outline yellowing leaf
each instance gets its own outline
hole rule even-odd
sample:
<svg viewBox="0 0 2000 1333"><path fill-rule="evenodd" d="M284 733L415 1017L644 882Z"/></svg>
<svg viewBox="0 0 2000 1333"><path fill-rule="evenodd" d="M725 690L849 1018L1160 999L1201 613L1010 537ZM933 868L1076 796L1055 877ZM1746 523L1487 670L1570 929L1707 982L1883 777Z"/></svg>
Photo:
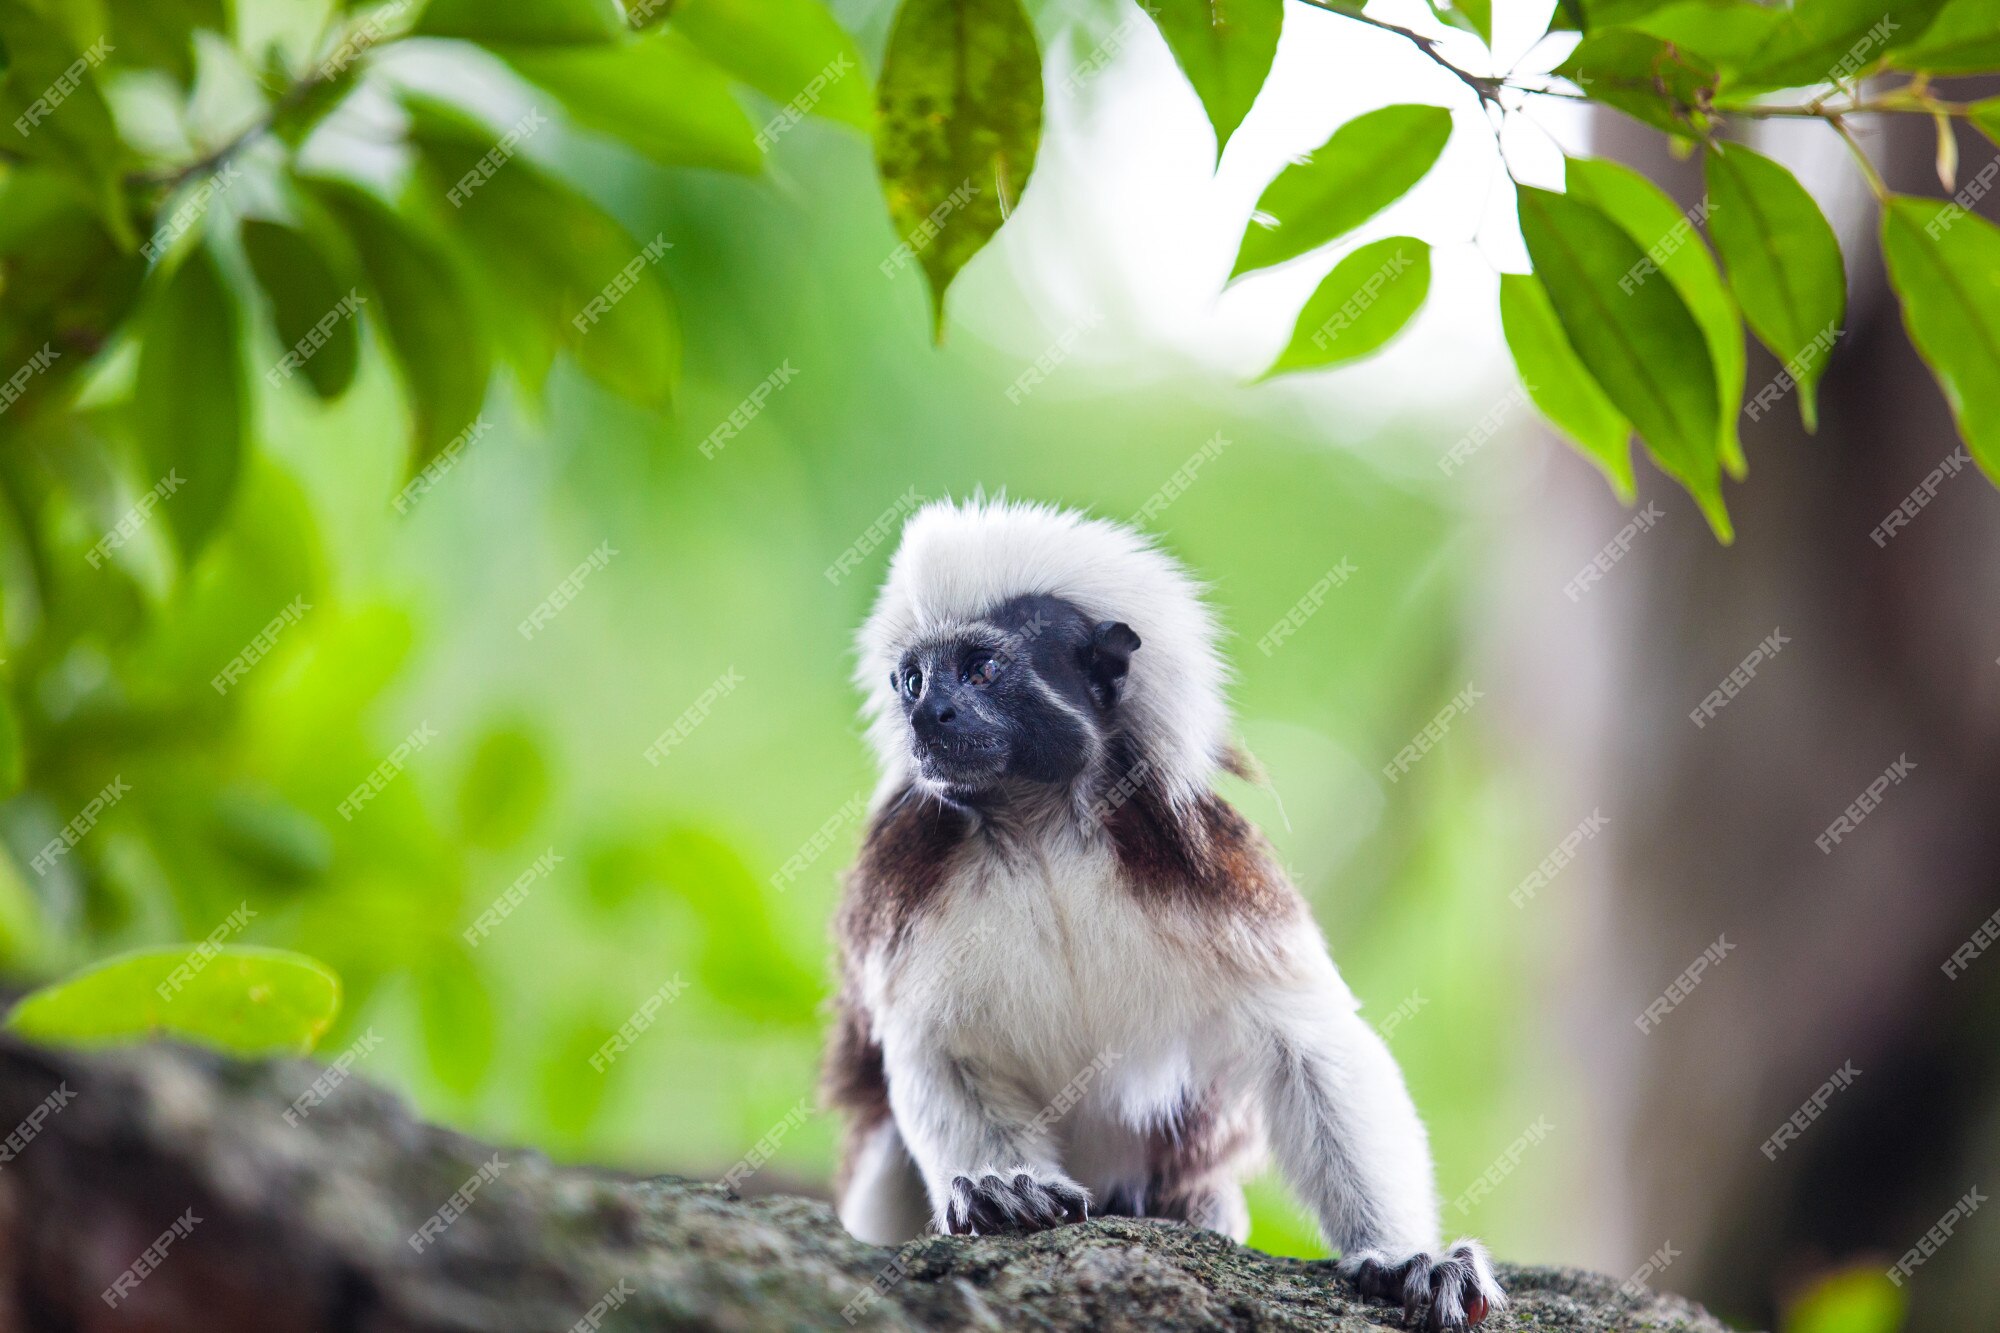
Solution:
<svg viewBox="0 0 2000 1333"><path fill-rule="evenodd" d="M1040 55L1030 23L1017 0L904 0L892 30L878 85L877 168L901 245L887 262L899 269L913 259L929 278L934 331L942 334L945 291L958 272L993 236L1019 200L1033 168L1040 137L1043 93Z"/></svg>

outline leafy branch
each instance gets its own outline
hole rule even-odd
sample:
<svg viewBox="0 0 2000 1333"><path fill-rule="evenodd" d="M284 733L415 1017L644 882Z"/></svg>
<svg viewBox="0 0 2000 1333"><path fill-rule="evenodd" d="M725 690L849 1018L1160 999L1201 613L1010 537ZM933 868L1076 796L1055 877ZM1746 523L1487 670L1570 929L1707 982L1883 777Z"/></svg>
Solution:
<svg viewBox="0 0 2000 1333"><path fill-rule="evenodd" d="M334 9L314 43L320 62L274 87L233 134L188 161L160 161L128 142L99 81L141 72L193 91L197 32L229 33L217 0L161 0L146 25L115 8L101 69L84 26L33 0L0 0L4 100L34 128L0 168L0 206L27 220L14 238L0 360L19 367L44 345L85 352L30 380L7 427L69 408L68 392L101 348L140 344L139 392L166 396L129 414L140 459L201 473L215 506L177 505L177 536L191 557L225 516L241 470L254 394L216 344L239 336L274 361L326 318L330 293L363 292L366 303L278 385L336 398L350 382L362 323L378 326L409 403L414 471L474 424L497 368L533 399L558 354L613 391L659 409L673 400L683 331L663 270L639 260L633 295L584 318L590 300L649 246L566 182L546 151L518 151L541 121L506 127L375 78L381 52L414 37L478 46L574 132L607 135L660 165L757 172L772 144L807 114L872 132L888 216L902 242L890 265L922 270L940 334L952 280L1003 226L1031 183L1043 124L1043 53L1020 0L899 0L877 82L820 0L541 0L526 8L465 0L394 0L370 10ZM1844 262L1823 215L1786 171L1723 137L1731 122L1817 119L1844 141L1889 216L1898 203L1853 132L1865 115L1921 115L1940 125L1940 179L1953 190L1958 127L2000 138L2000 103L1940 96L1934 78L2000 70L2000 0L1884 0L1883 13L1833 0L1770 8L1751 0L1565 0L1528 55L1569 43L1562 62L1540 72L1474 68L1446 38L1455 29L1491 48L1491 0L1429 0L1437 27L1378 19L1353 0L1298 1L1404 43L1474 96L1494 136L1541 98L1613 108L1698 151L1750 222L1686 216L1644 178L1616 179L1583 159L1566 163L1564 203L1538 207L1514 180L1533 271L1503 285L1502 321L1532 400L1627 492L1633 443L1688 488L1721 537L1729 531L1722 481L1743 476L1744 329L1771 347L1806 423L1845 309ZM1246 225L1228 280L1303 261L1327 268L1266 378L1351 364L1393 341L1428 298L1429 246L1412 236L1377 251L1338 247L1431 172L1453 130L1444 107L1388 106L1360 115L1270 183ZM1906 311L1950 311L1982 336L1951 340L1915 329L1980 464L2000 477L2000 363L1985 355L1995 326L1994 228L1954 202L1913 238L1902 227ZM1269 77L1287 0L1154 0L1125 21L1158 30L1209 116L1219 157ZM408 111L408 174L390 198L341 177L300 173L298 150L356 87L372 82ZM269 203L176 209L164 255L137 242L164 209L275 138ZM747 86L780 112L759 130L737 96ZM153 328L189 329L190 346L171 351ZM155 423L190 422L194 439L170 439ZM196 372L223 377L200 395L183 387ZM1638 349L1614 367L1605 349Z"/></svg>
<svg viewBox="0 0 2000 1333"><path fill-rule="evenodd" d="M1488 116L1502 167L1514 184L1532 272L1502 281L1502 322L1528 396L1629 497L1632 441L1689 491L1721 541L1732 535L1722 484L1748 470L1738 425L1790 397L1809 430L1817 424L1816 386L1837 344L1846 303L1845 264L1831 225L1785 168L1722 136L1729 121L1818 119L1848 146L1884 209L1884 241L1910 253L1890 268L1918 345L1938 377L1973 455L1996 480L2000 473L2000 230L1964 206L1894 196L1856 138L1851 122L1872 114L1924 115L1940 127L1939 180L1955 190L1956 127L1971 126L2000 141L2000 99L1961 103L1935 94L1933 77L2000 70L2000 0L1890 0L1881 13L1833 0L1799 0L1784 9L1741 0L1679 5L1656 0L1565 0L1542 40L1573 33L1566 58L1540 75L1471 69L1446 50L1446 28L1458 28L1491 48L1491 0L1430 0L1437 32L1369 16L1354 0L1299 0L1301 5L1398 38L1471 92ZM997 89L960 76L967 51L1034 64L1034 38L1015 0L902 0L880 82L886 134L879 164L894 214L913 247L926 244L952 188L1033 159L1040 88ZM1229 281L1326 253L1429 174L1451 132L1444 108L1394 105L1359 115L1271 181L1246 226ZM1589 159L1567 158L1563 193L1535 190L1514 178L1499 133L1537 97L1616 109L1703 153L1711 199L1687 214L1644 177ZM1395 237L1346 252L1307 299L1289 341L1261 379L1349 364L1384 347L1416 316L1430 288L1429 246L1416 237ZM1219 154L1269 72L1284 11L1282 0L1158 0L1146 8L1213 123ZM1002 223L998 213L955 220L925 263L941 315L943 289ZM1745 325L1784 365L1780 380L1745 397ZM1865 81L1899 73L1911 77L1899 87L1863 92ZM1962 338L1920 326L1937 320L1960 327ZM1824 89L1801 103L1780 96L1798 88Z"/></svg>
<svg viewBox="0 0 2000 1333"><path fill-rule="evenodd" d="M1928 75L1917 74L1904 86L1870 97L1851 96L1845 104L1830 105L1820 97L1800 105L1752 101L1729 106L1729 114L1749 119L1806 118L1837 122L1850 115L1912 113L1934 118L1939 115L1972 121L1976 113L1991 115L1991 103L1952 102L1931 94ZM1301 4L1403 39L1435 64L1471 89L1482 102L1506 111L1497 94L1504 89L1532 96L1587 103L1594 101L1586 92L1572 91L1543 82L1526 82L1513 77L1484 75L1463 67L1442 52L1440 37L1370 16L1342 0L1297 0Z"/></svg>

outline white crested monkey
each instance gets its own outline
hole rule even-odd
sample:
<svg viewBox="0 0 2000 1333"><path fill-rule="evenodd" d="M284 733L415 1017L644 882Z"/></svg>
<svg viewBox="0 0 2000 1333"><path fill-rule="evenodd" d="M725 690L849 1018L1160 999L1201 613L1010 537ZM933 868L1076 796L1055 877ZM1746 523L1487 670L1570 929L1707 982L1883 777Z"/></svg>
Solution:
<svg viewBox="0 0 2000 1333"><path fill-rule="evenodd" d="M1365 1296L1399 1303L1428 1330L1465 1328L1505 1302L1482 1247L1470 1240L1442 1249L1428 1140L1393 1056L1360 1017L1308 910L1258 831L1211 790L1218 770L1243 771L1230 743L1215 625L1195 583L1174 560L1125 526L1049 507L981 500L931 503L911 518L860 643L858 678L883 777L838 917L842 983L827 1058L828 1096L850 1119L839 1183L839 1217L857 1237L895 1245L926 1230L982 1235L1037 1230L1104 1214L1178 1219L1243 1239L1249 1224L1239 1179L1270 1151Z"/></svg>

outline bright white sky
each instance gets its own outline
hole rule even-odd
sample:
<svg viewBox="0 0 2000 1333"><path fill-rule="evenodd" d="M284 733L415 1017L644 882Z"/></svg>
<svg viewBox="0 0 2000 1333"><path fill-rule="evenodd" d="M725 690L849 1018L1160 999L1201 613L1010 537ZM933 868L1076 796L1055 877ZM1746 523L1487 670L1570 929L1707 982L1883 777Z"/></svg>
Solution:
<svg viewBox="0 0 2000 1333"><path fill-rule="evenodd" d="M1047 124L1030 190L992 252L966 272L953 296L953 314L978 336L1028 360L1098 310L1105 322L1077 341L1070 358L1086 381L1206 383L1222 394L1261 371L1282 347L1308 294L1343 253L1378 236L1413 234L1435 248L1432 293L1417 321L1381 354L1347 367L1287 377L1257 391L1274 409L1350 442L1410 427L1458 434L1513 385L1498 325L1495 271L1527 268L1492 133L1470 90L1398 37L1298 4L1288 4L1278 56L1264 90L1212 175L1213 138L1200 105L1159 36L1134 8L1125 27L1072 31L1049 52ZM1319 145L1337 126L1363 112L1395 102L1428 102L1454 110L1455 132L1436 168L1409 194L1358 231L1324 249L1221 290L1256 198L1288 160ZM1506 148L1517 177L1560 187L1559 139L1571 152L1583 151L1583 116L1568 103L1539 98L1529 113L1542 131L1511 116ZM1496 60L1502 69L1520 59L1543 31L1551 4L1496 6ZM1421 0L1381 0L1370 14L1430 32L1437 28ZM1062 72L1087 64L1107 33L1117 58L1067 91ZM1453 33L1445 53L1474 70L1488 58L1475 37ZM1537 72L1559 61L1575 38L1559 36L1521 67ZM1435 481L1435 458L1408 460Z"/></svg>

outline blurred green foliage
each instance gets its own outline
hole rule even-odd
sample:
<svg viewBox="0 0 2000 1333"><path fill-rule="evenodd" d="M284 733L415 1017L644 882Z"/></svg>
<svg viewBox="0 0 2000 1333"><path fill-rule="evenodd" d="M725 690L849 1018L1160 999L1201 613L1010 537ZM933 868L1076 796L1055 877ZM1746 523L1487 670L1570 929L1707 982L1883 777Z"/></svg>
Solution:
<svg viewBox="0 0 2000 1333"><path fill-rule="evenodd" d="M1908 1303L1907 1295L1878 1268L1873 1265L1840 1270L1818 1279L1795 1299L1786 1311L1781 1333L1892 1333L1902 1326Z"/></svg>
<svg viewBox="0 0 2000 1333"><path fill-rule="evenodd" d="M1083 358L1018 391L1051 331L1002 315L933 348L945 290L1017 203L1041 140L1038 31L1011 0L978 0L982 58L954 67L935 47L958 3L790 0L447 2L0 0L0 111L22 120L0 173L0 972L23 988L141 949L34 1002L50 1035L160 1027L238 1046L303 1046L331 1012L331 980L309 993L294 1029L252 1028L298 995L261 952L223 953L200 974L223 1002L158 992L195 940L302 952L336 973L344 1001L319 1050L352 1049L435 1118L571 1156L713 1175L786 1115L815 1077L835 877L859 834L847 812L871 784L848 681L850 637L885 561L901 498L999 491L1135 515L1212 583L1233 641L1242 732L1272 782L1230 791L1274 835L1372 1017L1398 1016L1392 1042L1430 1119L1447 1198L1539 1117L1572 1105L1576 1071L1526 1036L1538 960L1562 943L1497 893L1534 863L1530 799L1485 761L1478 713L1395 785L1376 772L1467 681L1457 629L1474 559L1458 516L1227 385L1098 379ZM1571 349L1591 294L1642 247L1606 215L1658 209L1601 180L1598 203L1554 195L1529 246L1569 260L1516 304L1567 428L1582 419L1609 474L1629 478L1628 416L1664 375L1698 411L1661 413L1653 449L1705 494L1728 461L1700 314L1739 318L1710 266L1707 311L1678 277L1606 320L1605 346L1655 336L1668 353L1635 371ZM1282 7L1262 4L1211 50L1170 22L1172 46L1226 140L1268 66ZM1299 232L1245 235L1252 268L1323 245L1393 198L1341 199L1344 165L1335 151L1271 187ZM1522 1252L1545 1247L1567 1168L1557 1159L1449 1219ZM1948 320L1971 320L1929 259L1990 266L1989 237L1969 224L1941 242L1909 207L1892 261ZM835 1131L819 1119L786 1140L771 1175L806 1186L824 1178ZM1256 1193L1258 1244L1315 1253L1319 1244L1279 1190ZM1346 132L1374 152L1384 125L1421 126L1426 167L1451 131L1441 110L1401 108ZM916 247L938 204L976 171L993 177L946 244ZM1333 567L1355 571L1282 647L1254 646ZM1984 400L1974 344L1934 353L1974 409ZM1439 11L1485 37L1489 6ZM866 137L878 93L897 133Z"/></svg>

